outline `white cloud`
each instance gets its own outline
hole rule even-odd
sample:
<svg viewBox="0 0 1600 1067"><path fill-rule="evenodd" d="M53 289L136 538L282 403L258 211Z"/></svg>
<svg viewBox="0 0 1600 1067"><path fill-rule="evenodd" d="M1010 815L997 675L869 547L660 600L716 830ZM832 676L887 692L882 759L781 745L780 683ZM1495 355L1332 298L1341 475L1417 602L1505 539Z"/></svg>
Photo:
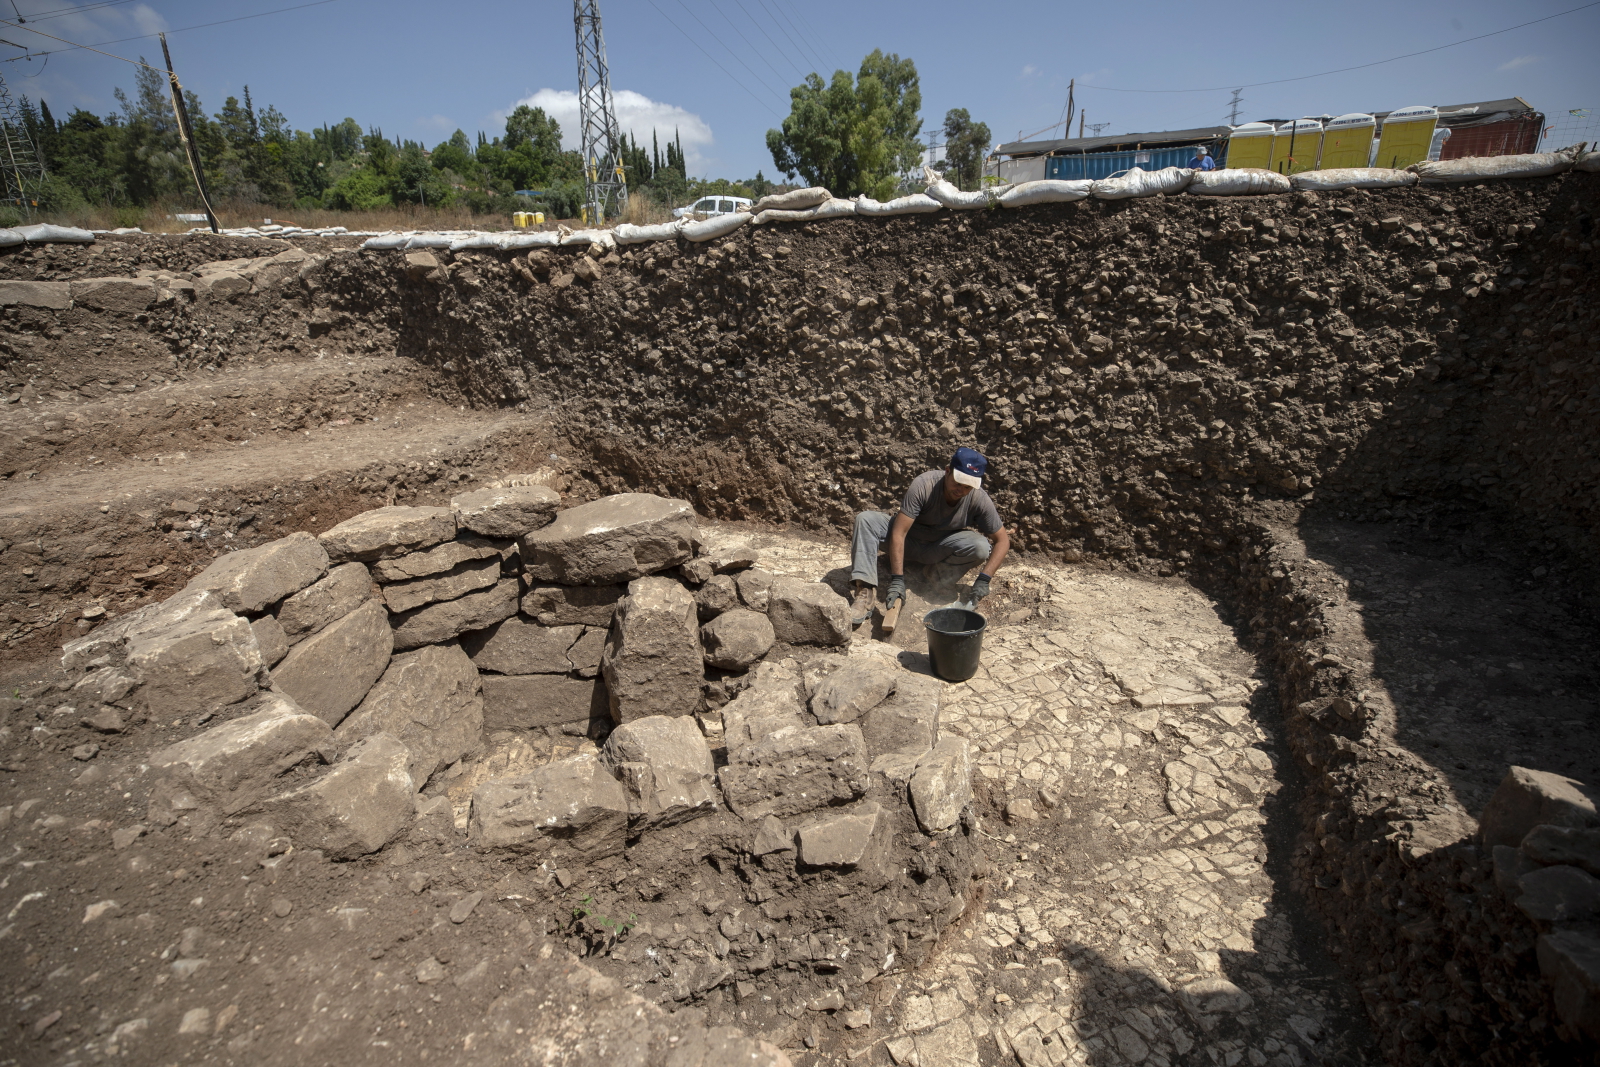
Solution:
<svg viewBox="0 0 1600 1067"><path fill-rule="evenodd" d="M1020 72L1020 77L1030 77L1038 73L1038 68L1030 64L1023 66Z"/></svg>
<svg viewBox="0 0 1600 1067"><path fill-rule="evenodd" d="M431 116L420 117L416 119L414 124L419 127L432 130L447 134L452 133L457 128L455 123L445 116L436 114Z"/></svg>
<svg viewBox="0 0 1600 1067"><path fill-rule="evenodd" d="M1505 72L1510 71L1542 61L1542 57L1531 55L1521 55L1513 58L1497 68L1497 72Z"/></svg>
<svg viewBox="0 0 1600 1067"><path fill-rule="evenodd" d="M709 161L704 151L714 143L713 131L701 117L679 106L656 101L632 90L613 90L613 101L619 126L625 135L630 134L642 145L648 145L654 132L663 146L677 135L681 140L690 174L701 174ZM522 105L541 108L561 125L563 148L575 150L580 147L578 94L574 91L544 88L514 103L511 108ZM494 114L496 125L502 127L508 110Z"/></svg>

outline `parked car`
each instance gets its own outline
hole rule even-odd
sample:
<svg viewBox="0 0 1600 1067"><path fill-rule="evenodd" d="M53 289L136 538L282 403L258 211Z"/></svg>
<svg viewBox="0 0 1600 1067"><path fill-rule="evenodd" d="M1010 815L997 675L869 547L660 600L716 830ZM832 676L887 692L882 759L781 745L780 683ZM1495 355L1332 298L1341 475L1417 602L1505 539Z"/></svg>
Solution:
<svg viewBox="0 0 1600 1067"><path fill-rule="evenodd" d="M734 213L742 207L748 209L752 204L751 199L724 195L702 197L693 204L673 209L673 214L676 218L693 215L705 217Z"/></svg>

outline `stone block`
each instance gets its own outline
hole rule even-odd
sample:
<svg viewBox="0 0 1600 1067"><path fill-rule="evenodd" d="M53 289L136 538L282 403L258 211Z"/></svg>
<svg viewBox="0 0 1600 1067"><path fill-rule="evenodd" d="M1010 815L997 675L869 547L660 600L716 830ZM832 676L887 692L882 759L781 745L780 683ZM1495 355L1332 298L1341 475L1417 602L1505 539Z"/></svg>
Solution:
<svg viewBox="0 0 1600 1067"><path fill-rule="evenodd" d="M296 642L347 615L373 596L373 584L366 566L356 561L334 567L320 580L287 598L275 613L286 637Z"/></svg>
<svg viewBox="0 0 1600 1067"><path fill-rule="evenodd" d="M730 671L744 671L767 654L775 641L774 629L767 615L744 608L736 608L719 615L701 627L700 634L706 663L718 669Z"/></svg>
<svg viewBox="0 0 1600 1067"><path fill-rule="evenodd" d="M703 556L699 556L687 561L680 566L679 572L685 580L697 586L703 584L715 575L729 575L752 567L756 561L756 554L746 551L732 551Z"/></svg>
<svg viewBox="0 0 1600 1067"><path fill-rule="evenodd" d="M1523 876L1539 868L1538 864L1527 858L1520 849L1498 844L1491 849L1495 885L1508 899L1514 901L1522 894L1520 883Z"/></svg>
<svg viewBox="0 0 1600 1067"><path fill-rule="evenodd" d="M250 622L219 606L131 639L126 648L126 672L139 685L135 697L140 707L159 718L215 710L253 695L267 676L266 664Z"/></svg>
<svg viewBox="0 0 1600 1067"><path fill-rule="evenodd" d="M884 842L878 840L880 823L888 822L877 802L867 801L858 806L809 821L799 827L795 834L799 862L809 867L853 867L862 863L872 849L881 849Z"/></svg>
<svg viewBox="0 0 1600 1067"><path fill-rule="evenodd" d="M20 306L54 310L65 310L72 306L70 283L11 280L0 280L0 307Z"/></svg>
<svg viewBox="0 0 1600 1067"><path fill-rule="evenodd" d="M273 667L284 658L290 647L282 626L273 615L264 615L250 622L267 668Z"/></svg>
<svg viewBox="0 0 1600 1067"><path fill-rule="evenodd" d="M716 575L709 578L695 594L698 617L703 624L728 611L741 607L735 580L728 575Z"/></svg>
<svg viewBox="0 0 1600 1067"><path fill-rule="evenodd" d="M935 677L904 671L897 673L895 690L889 697L866 713L860 723L869 752L873 758L892 753L917 755L932 747L938 734L942 692L942 683Z"/></svg>
<svg viewBox="0 0 1600 1067"><path fill-rule="evenodd" d="M904 673L880 664L866 662L848 665L831 673L819 683L810 700L810 708L818 723L824 725L841 722L855 722L886 699L895 689L897 679Z"/></svg>
<svg viewBox="0 0 1600 1067"><path fill-rule="evenodd" d="M464 634L461 639L462 646L478 669L508 675L545 674L564 674L574 669L567 652L585 631L583 626L544 627L520 615L514 615L489 628Z"/></svg>
<svg viewBox="0 0 1600 1067"><path fill-rule="evenodd" d="M1558 865L1540 868L1523 875L1519 884L1523 894L1515 900L1516 907L1535 922L1546 926L1553 923L1589 921L1600 917L1600 880L1574 866Z"/></svg>
<svg viewBox="0 0 1600 1067"><path fill-rule="evenodd" d="M486 780L474 791L469 826L469 842L479 850L500 849L546 856L549 860L588 863L620 853L625 845L629 818L628 799L623 789L594 755L584 754L538 768L528 774Z"/></svg>
<svg viewBox="0 0 1600 1067"><path fill-rule="evenodd" d="M514 545L514 541L490 539L467 533L432 548L374 562L371 568L372 575L378 582L387 583L442 574L465 562L491 558L503 558Z"/></svg>
<svg viewBox="0 0 1600 1067"><path fill-rule="evenodd" d="M224 607L241 614L258 614L269 606L310 586L329 571L329 557L316 538L306 532L296 532L286 537L257 547L224 554L188 583L187 590L207 589L215 593Z"/></svg>
<svg viewBox="0 0 1600 1067"><path fill-rule="evenodd" d="M911 778L909 791L913 809L920 827L928 834L951 830L958 824L962 812L972 799L969 748L966 739L953 735L946 735L924 756L919 760Z"/></svg>
<svg viewBox="0 0 1600 1067"><path fill-rule="evenodd" d="M560 494L548 486L535 485L478 490L451 498L450 506L459 528L467 529L488 537L517 538L548 525L552 520L560 503Z"/></svg>
<svg viewBox="0 0 1600 1067"><path fill-rule="evenodd" d="M1600 813L1590 792L1582 783L1556 774L1512 766L1486 805L1480 820L1480 830L1485 846L1506 845L1516 847L1535 826L1543 824L1572 827L1600 827Z"/></svg>
<svg viewBox="0 0 1600 1067"><path fill-rule="evenodd" d="M234 271L222 270L197 276L195 283L197 291L204 293L213 300L232 301L251 292L253 285L251 280Z"/></svg>
<svg viewBox="0 0 1600 1067"><path fill-rule="evenodd" d="M513 579L502 579L494 586L450 600L435 603L392 617L395 648L401 650L449 641L466 632L485 629L514 615L517 610L517 582Z"/></svg>
<svg viewBox="0 0 1600 1067"><path fill-rule="evenodd" d="M325 721L305 712L282 694L268 694L257 710L151 754L148 761L155 784L150 797L149 816L152 821L167 826L186 811L205 806L216 808L219 814L232 814L260 795L280 775L310 758L331 762L335 752L333 736Z"/></svg>
<svg viewBox="0 0 1600 1067"><path fill-rule="evenodd" d="M609 629L617 604L627 593L626 585L584 586L569 586L536 584L522 597L521 608L523 613L536 619L541 625L554 626L578 624Z"/></svg>
<svg viewBox="0 0 1600 1067"><path fill-rule="evenodd" d="M157 291L153 278L114 277L77 280L70 283L72 299L75 305L107 311L135 314L149 309L157 300Z"/></svg>
<svg viewBox="0 0 1600 1067"><path fill-rule="evenodd" d="M1546 825L1536 826L1523 840L1520 851L1531 860L1542 865L1568 865L1577 867L1600 878L1600 829L1583 829Z"/></svg>
<svg viewBox="0 0 1600 1067"><path fill-rule="evenodd" d="M1590 1042L1600 1042L1600 940L1587 933L1565 929L1540 935L1537 942L1537 956L1541 972L1550 987L1558 1016L1567 1027Z"/></svg>
<svg viewBox="0 0 1600 1067"><path fill-rule="evenodd" d="M354 516L320 535L320 539L332 562L343 562L351 560L372 561L401 555L427 548L455 538L457 526L449 508L392 506L377 509Z"/></svg>
<svg viewBox="0 0 1600 1067"><path fill-rule="evenodd" d="M730 758L738 758L739 753L773 733L791 727L797 728L804 725L800 678L798 674L780 664L767 662L758 668L751 683L722 708L725 744Z"/></svg>
<svg viewBox="0 0 1600 1067"><path fill-rule="evenodd" d="M66 643L63 647L62 668L69 672L82 671L100 659L118 666L125 661L129 644L141 636L172 628L193 617L225 609L220 598L209 590L186 588L163 602L148 605L103 624L89 634Z"/></svg>
<svg viewBox="0 0 1600 1067"><path fill-rule="evenodd" d="M793 851L795 847L794 835L786 829L780 820L772 816L767 816L760 821L751 846L752 855L760 856L781 851Z"/></svg>
<svg viewBox="0 0 1600 1067"><path fill-rule="evenodd" d="M619 723L651 715L690 715L700 710L704 669L694 600L678 581L662 577L637 578L629 584L629 595L619 603L600 665L610 697L612 719Z"/></svg>
<svg viewBox="0 0 1600 1067"><path fill-rule="evenodd" d="M815 727L793 726L780 728L741 748L736 758L730 751L730 763L719 770L719 777L727 803L740 817L750 821L769 815L785 817L851 801L865 794L868 782L868 763L860 730L854 723Z"/></svg>
<svg viewBox="0 0 1600 1067"><path fill-rule="evenodd" d="M776 578L771 573L760 569L751 569L739 573L734 579L740 599L747 608L766 613L769 609L771 588Z"/></svg>
<svg viewBox="0 0 1600 1067"><path fill-rule="evenodd" d="M442 574L399 581L382 587L383 596L390 612L398 615L435 603L458 599L470 593L496 585L501 580L501 560L497 557L465 561Z"/></svg>
<svg viewBox="0 0 1600 1067"><path fill-rule="evenodd" d="M275 687L291 696L301 707L332 725L336 725L361 701L388 666L395 642L385 609L373 599L294 647L272 674Z"/></svg>
<svg viewBox="0 0 1600 1067"><path fill-rule="evenodd" d="M698 542L696 517L688 502L646 494L629 493L606 497L559 513L551 524L521 538L523 560L531 580L572 585L606 585L629 581L678 565L691 557Z"/></svg>
<svg viewBox="0 0 1600 1067"><path fill-rule="evenodd" d="M357 743L326 774L301 787L268 799L261 806L274 825L291 836L299 847L321 849L330 860L350 860L379 850L405 828L413 815L415 786L407 769L412 757L404 744L386 734L377 734Z"/></svg>
<svg viewBox="0 0 1600 1067"><path fill-rule="evenodd" d="M582 678L593 678L598 675L608 632L605 628L586 627L582 635L567 652L567 656L575 672Z"/></svg>
<svg viewBox="0 0 1600 1067"><path fill-rule="evenodd" d="M587 679L558 674L540 674L512 676L486 674L481 676L484 705L484 727L486 731L509 730L525 731L572 723L609 720L610 712L604 685L599 679Z"/></svg>
<svg viewBox="0 0 1600 1067"><path fill-rule="evenodd" d="M823 583L802 581L794 578L776 578L771 587L767 612L772 622L778 641L793 645L843 646L849 643L853 630L850 619L849 602Z"/></svg>
<svg viewBox="0 0 1600 1067"><path fill-rule="evenodd" d="M622 784L629 798L630 810L639 825L652 828L674 825L716 811L719 797L712 754L694 720L689 717L650 716L622 724L611 733L600 753L600 760Z"/></svg>
<svg viewBox="0 0 1600 1067"><path fill-rule="evenodd" d="M409 773L418 790L438 771L479 750L483 731L484 709L480 676L465 652L455 643L427 647L396 655L357 709L341 722L334 736L345 746L381 733L395 738L410 751Z"/></svg>

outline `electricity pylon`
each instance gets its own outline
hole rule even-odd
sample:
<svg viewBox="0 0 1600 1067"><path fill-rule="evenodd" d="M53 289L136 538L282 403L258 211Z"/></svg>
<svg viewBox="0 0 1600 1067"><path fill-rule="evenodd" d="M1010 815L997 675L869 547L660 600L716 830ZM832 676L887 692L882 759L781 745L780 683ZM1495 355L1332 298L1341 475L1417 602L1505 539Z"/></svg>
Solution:
<svg viewBox="0 0 1600 1067"><path fill-rule="evenodd" d="M17 204L26 214L36 208L45 175L45 170L27 129L22 120L20 110L3 79L0 75L0 204Z"/></svg>
<svg viewBox="0 0 1600 1067"><path fill-rule="evenodd" d="M578 61L581 146L586 186L587 222L591 225L599 225L609 213L620 214L626 206L628 195L623 154L623 143L614 110L598 0L575 0L575 27Z"/></svg>

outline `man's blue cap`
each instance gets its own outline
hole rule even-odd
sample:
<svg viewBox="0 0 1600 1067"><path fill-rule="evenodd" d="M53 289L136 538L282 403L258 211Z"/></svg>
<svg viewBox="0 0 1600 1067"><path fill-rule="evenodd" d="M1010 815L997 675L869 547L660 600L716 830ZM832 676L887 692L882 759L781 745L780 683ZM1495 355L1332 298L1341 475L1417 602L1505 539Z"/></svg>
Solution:
<svg viewBox="0 0 1600 1067"><path fill-rule="evenodd" d="M983 479L987 470L987 459L974 449L967 447L961 447L955 452L950 465L953 477L958 483L981 489Z"/></svg>

